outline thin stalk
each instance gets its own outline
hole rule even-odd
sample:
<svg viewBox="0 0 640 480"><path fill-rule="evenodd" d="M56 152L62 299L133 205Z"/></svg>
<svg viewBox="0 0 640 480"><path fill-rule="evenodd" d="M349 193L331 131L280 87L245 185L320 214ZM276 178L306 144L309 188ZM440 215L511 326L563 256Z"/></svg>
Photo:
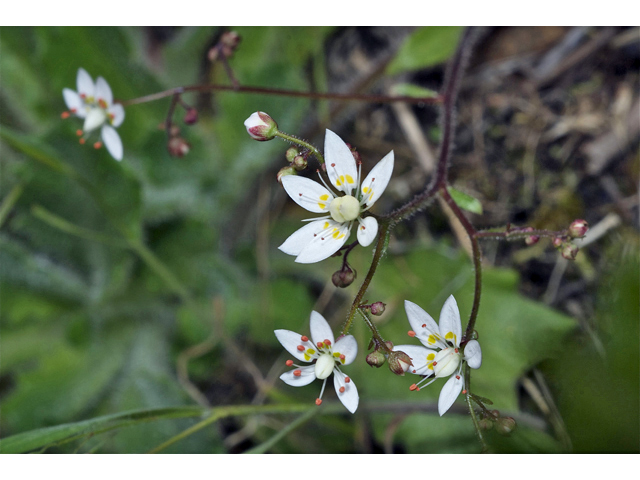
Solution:
<svg viewBox="0 0 640 480"><path fill-rule="evenodd" d="M280 138L290 143L296 144L304 147L311 151L321 164L325 163L324 157L316 147L309 143L303 140L291 135L278 131L275 135Z"/></svg>
<svg viewBox="0 0 640 480"><path fill-rule="evenodd" d="M266 441L249 450L244 452L246 454L261 454L266 452L278 442L291 432L308 421L320 411L316 408L312 408L277 432L276 434Z"/></svg>
<svg viewBox="0 0 640 480"><path fill-rule="evenodd" d="M9 193L3 200L0 206L0 227L3 225L9 213L13 208L15 204L21 195L24 188L22 184L17 184Z"/></svg>
<svg viewBox="0 0 640 480"><path fill-rule="evenodd" d="M465 390L466 392L465 397L469 410L476 433L480 442L482 446L482 451L485 452L489 449L481 429L479 423L472 401L470 390L470 367L465 363Z"/></svg>
<svg viewBox="0 0 640 480"><path fill-rule="evenodd" d="M252 94L261 94L292 97L327 100L348 101L359 101L371 103L383 103L404 102L412 104L437 104L442 102L441 96L420 98L409 96L393 96L369 94L351 94L308 92L283 89L249 86L240 86L212 84L203 84L178 87L148 95L128 100L122 101L121 104L125 107L138 104L146 103L179 94L190 92L229 91Z"/></svg>

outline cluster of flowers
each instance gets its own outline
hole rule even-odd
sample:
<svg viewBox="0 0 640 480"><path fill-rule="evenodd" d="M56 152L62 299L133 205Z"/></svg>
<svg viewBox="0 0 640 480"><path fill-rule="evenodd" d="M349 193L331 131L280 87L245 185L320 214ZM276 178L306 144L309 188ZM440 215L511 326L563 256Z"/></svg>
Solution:
<svg viewBox="0 0 640 480"><path fill-rule="evenodd" d="M82 130L77 131L81 144L85 143L88 136L99 128L102 141L95 141L94 148L100 148L103 144L112 156L119 161L123 159L123 146L120 138L115 128L121 125L124 120L125 114L123 106L113 102L113 96L110 86L102 77L98 77L94 83L91 76L84 69L80 68L77 74L77 91L67 88L63 89L63 97L69 110L62 113L62 118L73 116L83 119L84 123Z"/></svg>
<svg viewBox="0 0 640 480"><path fill-rule="evenodd" d="M341 249L348 239L353 226L357 224L357 240L363 246L369 246L377 236L378 224L375 216L364 216L388 186L394 163L394 155L392 151L378 163L361 183L361 170L351 150L335 133L327 129L325 139L325 166L330 186L320 177L322 184L296 175L281 176L281 182L286 192L296 203L310 212L326 215L306 220L310 223L293 233L278 249L296 257L295 261L301 263L314 263L329 257ZM399 361L402 370L424 377L421 381L411 386L410 390L419 390L422 383L428 385L439 378L451 377L444 385L438 401L438 411L441 416L448 410L462 391L464 384L462 369L465 361L471 368L479 368L481 364L481 349L477 340L470 340L461 346L462 332L459 308L451 295L444 304L438 325L429 314L412 302L405 301L405 309L412 329L408 335L418 338L424 346L402 345L394 347L394 351L405 353L410 362ZM287 330L276 330L275 335L285 349L298 360L311 364L304 366L295 364L293 360L287 360L286 365L295 368L279 377L287 384L293 386L305 386L317 379L324 381L316 404L320 406L328 377L333 373L335 390L339 399L352 414L356 411L359 401L358 391L352 379L344 374L341 368L352 363L357 355L357 343L352 335L344 335L335 340L329 325L322 315L314 311L310 318L310 337ZM256 112L244 122L248 132L255 140L268 140L277 135L277 125L266 113Z"/></svg>

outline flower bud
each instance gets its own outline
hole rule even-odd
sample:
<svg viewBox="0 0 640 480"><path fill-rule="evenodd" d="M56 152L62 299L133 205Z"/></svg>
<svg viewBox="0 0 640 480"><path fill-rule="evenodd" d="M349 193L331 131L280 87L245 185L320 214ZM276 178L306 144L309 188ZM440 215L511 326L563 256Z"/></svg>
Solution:
<svg viewBox="0 0 640 480"><path fill-rule="evenodd" d="M240 35L234 31L229 31L222 34L219 42L222 48L222 52L226 57L230 57L238 45L241 39Z"/></svg>
<svg viewBox="0 0 640 480"><path fill-rule="evenodd" d="M387 346L388 350L392 350L394 345L393 346L393 342L389 341L385 341L385 345Z"/></svg>
<svg viewBox="0 0 640 480"><path fill-rule="evenodd" d="M410 357L405 353L401 351L395 351L390 354L388 359L389 363L389 368L393 373L397 375L404 376L405 372L413 365Z"/></svg>
<svg viewBox="0 0 640 480"><path fill-rule="evenodd" d="M290 162L290 163L293 162L295 157L299 155L299 150L296 146L291 146L285 153L286 160Z"/></svg>
<svg viewBox="0 0 640 480"><path fill-rule="evenodd" d="M371 315L379 316L383 314L385 310L386 305L382 302L376 302L371 305L370 311L371 310Z"/></svg>
<svg viewBox="0 0 640 480"><path fill-rule="evenodd" d="M565 242L561 249L561 253L562 257L568 260L575 260L576 257L579 250L579 248L574 244L570 242Z"/></svg>
<svg viewBox="0 0 640 480"><path fill-rule="evenodd" d="M379 368L380 367L385 363L386 359L385 355L381 352L377 350L375 350L367 355L366 360L366 361L370 366Z"/></svg>
<svg viewBox="0 0 640 480"><path fill-rule="evenodd" d="M190 145L184 138L177 136L170 138L167 147L170 155L176 157L180 158L186 155L190 150Z"/></svg>
<svg viewBox="0 0 640 480"><path fill-rule="evenodd" d="M569 235L573 238L580 238L584 236L588 230L588 224L585 220L577 219L572 222L569 228Z"/></svg>
<svg viewBox="0 0 640 480"><path fill-rule="evenodd" d="M355 279L357 275L356 271L348 267L347 268L335 272L332 276L332 281L335 286L339 288L345 288L352 284Z"/></svg>
<svg viewBox="0 0 640 480"><path fill-rule="evenodd" d="M539 241L540 237L535 235L533 235L525 237L525 242L527 246L531 246L535 244ZM527 227L522 230L524 231L531 231L535 230L531 227Z"/></svg>
<svg viewBox="0 0 640 480"><path fill-rule="evenodd" d="M552 242L553 246L558 249L562 247L564 243L564 241L562 237L555 237Z"/></svg>
<svg viewBox="0 0 640 480"><path fill-rule="evenodd" d="M290 166L289 166L281 168L277 174L277 180L281 185L282 183L282 177L288 175L295 175L297 174L296 170L292 167Z"/></svg>
<svg viewBox="0 0 640 480"><path fill-rule="evenodd" d="M490 419L486 418L479 420L479 425L482 430L490 430L492 427L493 429L494 424Z"/></svg>
<svg viewBox="0 0 640 480"><path fill-rule="evenodd" d="M184 119L185 124L190 125L197 123L198 119L198 111L194 108L189 108L186 113Z"/></svg>
<svg viewBox="0 0 640 480"><path fill-rule="evenodd" d="M301 155L297 155L294 159L292 163L292 165L296 170L301 171L307 168L308 163L306 159L302 156Z"/></svg>
<svg viewBox="0 0 640 480"><path fill-rule="evenodd" d="M502 417L497 420L495 425L496 431L500 434L504 436L508 436L515 430L516 426L516 421L511 417Z"/></svg>
<svg viewBox="0 0 640 480"><path fill-rule="evenodd" d="M258 141L267 141L273 139L278 131L277 123L267 114L263 112L254 112L244 123L248 133L252 138Z"/></svg>

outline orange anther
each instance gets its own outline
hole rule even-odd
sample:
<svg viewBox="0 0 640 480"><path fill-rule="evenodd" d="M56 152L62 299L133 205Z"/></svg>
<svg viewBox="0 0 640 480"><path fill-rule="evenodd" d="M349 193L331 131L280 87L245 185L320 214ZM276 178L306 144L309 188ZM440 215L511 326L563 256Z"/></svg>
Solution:
<svg viewBox="0 0 640 480"><path fill-rule="evenodd" d="M83 131L79 129L76 131L76 135L78 136L82 136L83 135Z"/></svg>
<svg viewBox="0 0 640 480"><path fill-rule="evenodd" d="M467 390L465 388L462 392L462 394L467 394Z"/></svg>
<svg viewBox="0 0 640 480"><path fill-rule="evenodd" d="M102 147L102 142L98 141L99 142L95 142L93 146L96 149L98 149Z"/></svg>
<svg viewBox="0 0 640 480"><path fill-rule="evenodd" d="M291 359L287 360L285 364L286 364L287 367L289 367L293 365L293 360L289 360Z"/></svg>
<svg viewBox="0 0 640 480"><path fill-rule="evenodd" d="M436 366L437 364L437 362L435 361L434 362L433 361L431 365L433 366Z"/></svg>
<svg viewBox="0 0 640 480"><path fill-rule="evenodd" d="M331 341L327 339L325 339L324 342L327 346L330 346L331 345Z"/></svg>
<svg viewBox="0 0 640 480"><path fill-rule="evenodd" d="M454 349L455 353L459 353L459 349L457 348Z"/></svg>
<svg viewBox="0 0 640 480"><path fill-rule="evenodd" d="M350 381L350 377L345 377L345 383L350 383L351 379Z"/></svg>
<svg viewBox="0 0 640 480"><path fill-rule="evenodd" d="M459 380L460 380L461 377L458 375L456 375L456 379Z"/></svg>
<svg viewBox="0 0 640 480"><path fill-rule="evenodd" d="M79 141L79 142L81 145L85 144L85 140L84 138L80 138Z"/></svg>
<svg viewBox="0 0 640 480"><path fill-rule="evenodd" d="M297 348L297 350L302 352L303 351L305 350L305 347L301 345L298 345Z"/></svg>
<svg viewBox="0 0 640 480"><path fill-rule="evenodd" d="M299 377L301 376L301 370L299 369L295 370L294 369L293 374L294 376Z"/></svg>
<svg viewBox="0 0 640 480"><path fill-rule="evenodd" d="M324 346L322 342L317 342L317 347L320 349L322 349Z"/></svg>
<svg viewBox="0 0 640 480"><path fill-rule="evenodd" d="M340 387L339 391L340 393L344 393L346 389L345 388L343 385L342 387Z"/></svg>
<svg viewBox="0 0 640 480"><path fill-rule="evenodd" d="M315 401L315 404L319 406L320 405L322 404L322 400L319 398L318 397Z"/></svg>
<svg viewBox="0 0 640 480"><path fill-rule="evenodd" d="M422 328L426 328L426 324L422 324Z"/></svg>
<svg viewBox="0 0 640 480"><path fill-rule="evenodd" d="M410 391L414 391L418 388L416 384L413 384L409 387Z"/></svg>
<svg viewBox="0 0 640 480"><path fill-rule="evenodd" d="M343 354L340 354L339 358L344 361L346 358L347 357Z"/></svg>
<svg viewBox="0 0 640 480"><path fill-rule="evenodd" d="M301 335L301 341L303 342L307 342L309 340L308 337L303 335L302 337Z"/></svg>
<svg viewBox="0 0 640 480"><path fill-rule="evenodd" d="M416 333L414 331L410 330L409 332L408 330L408 335L411 337L415 337L416 335Z"/></svg>
<svg viewBox="0 0 640 480"><path fill-rule="evenodd" d="M70 114L69 110L61 113L61 117L62 119L66 119L69 118Z"/></svg>

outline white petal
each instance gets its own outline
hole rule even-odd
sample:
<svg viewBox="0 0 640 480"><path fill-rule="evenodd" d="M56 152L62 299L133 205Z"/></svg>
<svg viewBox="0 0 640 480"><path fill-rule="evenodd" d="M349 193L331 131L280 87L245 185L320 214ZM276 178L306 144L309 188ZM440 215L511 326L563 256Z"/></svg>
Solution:
<svg viewBox="0 0 640 480"><path fill-rule="evenodd" d="M287 175L282 177L282 184L289 196L299 205L309 211L317 213L329 212L329 206L334 197L332 193L323 186L316 182L307 178L294 175Z"/></svg>
<svg viewBox="0 0 640 480"><path fill-rule="evenodd" d="M448 410L453 404L462 390L464 383L464 377L461 375L453 375L444 385L440 394L438 402L438 411L440 416L447 412Z"/></svg>
<svg viewBox="0 0 640 480"><path fill-rule="evenodd" d="M358 223L357 236L358 241L362 247L367 247L373 242L377 235L378 229L378 222L373 216L369 216L363 219L362 218L362 223Z"/></svg>
<svg viewBox="0 0 640 480"><path fill-rule="evenodd" d="M392 150L373 168L362 183L361 191L364 202L369 208L379 198L386 188L391 177L394 165L394 152Z"/></svg>
<svg viewBox="0 0 640 480"><path fill-rule="evenodd" d="M98 77L96 81L96 100L102 100L106 103L107 107L111 106L113 103L113 97L111 89L107 82L102 77Z"/></svg>
<svg viewBox="0 0 640 480"><path fill-rule="evenodd" d="M452 342L457 347L459 347L461 338L461 322L459 310L455 298L451 295L450 295L443 306L440 314L439 325L440 334L443 338ZM452 332L453 338L451 335Z"/></svg>
<svg viewBox="0 0 640 480"><path fill-rule="evenodd" d="M283 373L280 377L280 379L290 386L298 387L307 385L311 383L316 379L315 372L315 368L314 364L309 366L302 367L291 371ZM293 372L297 370L301 370L301 376L295 376Z"/></svg>
<svg viewBox="0 0 640 480"><path fill-rule="evenodd" d="M289 255L293 255L298 256L304 248L313 240L315 235L322 231L327 220L320 220L314 221L302 227L288 237L283 244L278 247L280 250Z"/></svg>
<svg viewBox="0 0 640 480"><path fill-rule="evenodd" d="M103 125L106 120L106 114L102 109L98 108L91 108L87 114L85 120L83 128L84 131L87 132L91 131Z"/></svg>
<svg viewBox="0 0 640 480"><path fill-rule="evenodd" d="M78 113L83 111L83 102L78 93L68 88L63 88L63 96L68 109L73 111L73 113Z"/></svg>
<svg viewBox="0 0 640 480"><path fill-rule="evenodd" d="M405 310L412 329L416 334L416 336L426 347L436 347L445 348L446 344L439 340L440 335L438 326L434 319L429 314L416 304L405 299Z"/></svg>
<svg viewBox="0 0 640 480"><path fill-rule="evenodd" d="M301 339L301 335L295 332L283 329L279 329L274 331L275 334L278 340L285 349L292 355L297 359L302 361L309 362L304 357L304 351L299 351L298 348L299 345L307 346L309 345L304 345Z"/></svg>
<svg viewBox="0 0 640 480"><path fill-rule="evenodd" d="M436 351L417 345L397 345L393 347L393 351L401 351L407 354L412 360L413 366L409 367L408 373L411 373L428 376L433 374L433 369L428 369L427 364L432 362L435 357ZM434 356L431 360L427 360L427 356L433 354Z"/></svg>
<svg viewBox="0 0 640 480"><path fill-rule="evenodd" d="M352 379L348 383L344 380L348 377L336 369L334 372L334 386L336 390L336 393L339 399L347 409L349 412L354 413L357 409L359 402L359 397L357 389ZM340 392L341 387L345 388L345 392Z"/></svg>
<svg viewBox="0 0 640 480"><path fill-rule="evenodd" d="M310 317L310 326L311 338L314 345L327 339L331 342L332 346L334 343L334 337L331 329L328 323L321 314L313 310Z"/></svg>
<svg viewBox="0 0 640 480"><path fill-rule="evenodd" d="M329 257L339 250L345 243L349 237L351 222L347 223L339 223L328 219L323 221L323 226L327 225L327 227L316 233L309 243L305 246L295 260L298 263L316 263ZM320 222L312 222L315 224Z"/></svg>
<svg viewBox="0 0 640 480"><path fill-rule="evenodd" d="M79 68L77 75L77 88L78 94L83 95L87 97L93 97L95 93L95 87L93 81L91 77L83 68Z"/></svg>
<svg viewBox="0 0 640 480"><path fill-rule="evenodd" d="M108 125L103 125L101 132L101 136L105 146L114 159L121 161L123 157L123 146L120 138L116 130L112 127Z"/></svg>
<svg viewBox="0 0 640 480"><path fill-rule="evenodd" d="M334 354L336 352L345 355L345 360L344 365L351 364L354 360L357 354L358 349L357 342L352 335L346 335L346 336L339 338L335 344L333 350Z"/></svg>
<svg viewBox="0 0 640 480"><path fill-rule="evenodd" d="M482 361L482 355L481 348L479 344L476 340L470 340L465 347L464 353L464 357L468 365L472 368L476 369L480 368Z"/></svg>
<svg viewBox="0 0 640 480"><path fill-rule="evenodd" d="M330 130L326 130L325 141L325 164L327 173L331 184L347 194L351 194L352 190L357 187L357 169L355 160L352 153L349 148L339 136Z"/></svg>
<svg viewBox="0 0 640 480"><path fill-rule="evenodd" d="M113 116L111 123L113 127L119 127L122 123L124 121L125 115L124 107L120 103L112 105L108 108L107 113Z"/></svg>

